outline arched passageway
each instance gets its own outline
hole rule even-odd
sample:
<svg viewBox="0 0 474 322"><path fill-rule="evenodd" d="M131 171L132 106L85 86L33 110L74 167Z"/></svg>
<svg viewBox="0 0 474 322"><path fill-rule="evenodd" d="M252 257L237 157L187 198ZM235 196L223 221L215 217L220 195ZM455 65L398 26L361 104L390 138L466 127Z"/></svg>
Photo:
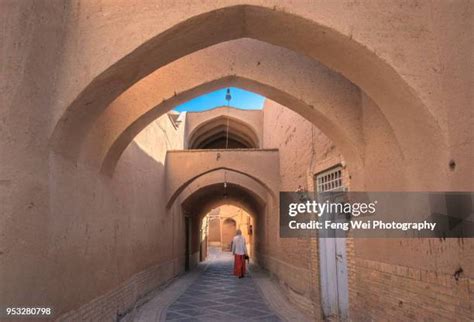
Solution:
<svg viewBox="0 0 474 322"><path fill-rule="evenodd" d="M354 40L344 36L334 29L324 26L304 17L264 7L247 5L238 5L219 9L192 17L156 36L111 67L87 87L73 102L58 124L52 139L54 151L75 160L81 152L83 140L95 121L119 95L137 81L163 66L181 57L214 44L229 40L246 37L253 38L296 51L317 60L341 73L364 91L378 106L392 128L405 160L405 168L414 167L408 177L402 176L407 180L426 173L416 168L420 150L435 151L436 156L444 155L443 149L439 150L445 141L436 119L395 70L378 56ZM189 26L199 24L200 28L184 37L167 38L170 34L179 35ZM334 135L333 139L343 150L345 144L355 138L348 136L343 140ZM361 150L354 147L351 153L346 153L346 157L350 158ZM211 38L206 30L221 30ZM110 79L123 79L121 83L114 86ZM108 94L98 97L98 87ZM226 27L230 23L235 28L219 28L225 22ZM427 149L428 142L422 138L434 138ZM427 182L432 177L426 176L419 182ZM332 114L320 114L316 117L327 117ZM285 25L285 32L279 32L282 25ZM358 64L348 63L354 59L358 60ZM183 46L183 42L189 41L189 47ZM171 40L180 39L179 44ZM262 20L268 25L262 27ZM283 104L292 108L292 104ZM182 49L176 51L174 47ZM312 113L318 111L313 108ZM140 67L135 64L139 61ZM411 139L405 140L408 135ZM157 59L149 57L161 57Z"/></svg>
<svg viewBox="0 0 474 322"><path fill-rule="evenodd" d="M336 119L332 120L328 118L328 114L323 114L313 109L310 104L304 102L282 90L275 88L270 85L253 80L237 76L226 76L201 85L175 97L170 101L166 101L141 115L130 125L112 142L110 148L106 153L103 160L98 159L92 163L101 162L101 172L108 175L112 175L120 156L131 140L147 125L165 110L171 108L173 104L186 98L190 98L200 93L225 86L235 86L262 94L267 97L278 99L284 106L288 106L304 116L318 124L339 147L348 156L349 166L355 169L361 169L363 157L355 147L355 142L360 136L359 130L352 125L348 125L349 120L341 121L347 123L347 127L342 128ZM353 92L344 92L343 88L333 89L342 95L337 98L343 98L343 101L333 102L333 98L327 97L328 93L324 93L325 99L330 100L326 106L329 109L334 107L334 105L346 110L353 110L346 116L350 119L356 118L357 110L352 107L346 100L352 102L356 107L360 98ZM97 151L97 146L88 152L86 150L86 156L90 153L94 159L101 156L104 152ZM90 141L93 142L93 146L97 145L97 141L92 138L96 135L90 137ZM354 133L354 135L349 135L348 131ZM307 92L312 92L309 88ZM202 78L198 81L202 82Z"/></svg>
<svg viewBox="0 0 474 322"><path fill-rule="evenodd" d="M122 0L119 5L89 3L58 7L50 3L20 3L4 7L6 29L13 32L5 38L6 48L12 49L5 75L7 112L2 150L7 157L0 185L6 192L5 240L1 255L7 264L1 274L2 298L29 305L57 303L57 312L70 320L87 319L92 313L97 320L113 319L135 305L135 301L181 273L184 266L193 266L195 241L184 239L195 229L193 220L221 203L207 194L223 197L221 174L229 175L229 190L239 191L238 198L224 197L225 201L247 208L256 219L256 259L282 281L292 299L315 316L321 317L318 269L314 240L283 240L278 233L278 190L312 189L311 177L330 168L318 158L314 142L327 135L323 151L332 157L336 148L345 156L340 164L353 190L472 190L471 97L460 90L469 87L471 59L462 55L471 52L469 8L464 1L449 6L438 1L411 5L387 2L360 5L343 1L277 3L199 1L180 4L159 1L142 7ZM462 240L393 240L372 241L359 240L347 246L354 256L350 265L351 317L357 320L414 317L467 319L473 314L465 305L472 281L472 243ZM265 168L250 156L251 166L224 166L233 150L204 157L206 164L197 164L199 171L187 177L167 176L172 165L166 154L185 153L184 129L160 117L180 103L194 97L230 85L256 92L297 113L297 117L266 115L275 127L273 133L284 133L286 138L239 130L232 134L237 147L276 143L279 153L279 180L264 181ZM222 147L222 125L204 134L198 146ZM427 289L436 289L450 305L447 311L437 297L434 301ZM183 158L184 170L194 169L196 159ZM299 131L303 124L317 126L320 130ZM200 195L208 206L194 198Z"/></svg>
<svg viewBox="0 0 474 322"><path fill-rule="evenodd" d="M207 214L203 218L201 222L201 261L206 259L208 251L207 250L208 247L215 247L222 251L231 252L232 240L239 228L247 242L247 249L252 250L252 245L253 224L251 216L243 209L232 205L224 205L217 208L213 209Z"/></svg>
<svg viewBox="0 0 474 322"><path fill-rule="evenodd" d="M245 187L229 182L225 186L221 183L214 184L208 184L198 189L180 203L184 213L192 219L192 244L190 254L191 257L190 262L196 264L199 260L203 247L207 247L207 240L203 242L201 231L203 219L209 214L211 210L226 206L232 206L235 208L244 210L244 212L252 217L252 242L248 245L252 247L249 252L257 261L258 253L264 251L261 249L265 243L258 240L264 239L266 229L265 218L268 207L272 208L271 199L268 201L266 196L258 196L252 191ZM221 246L224 251L230 251L230 243L231 239L235 234L236 229L243 228L237 226L237 221L230 217L222 218L221 229Z"/></svg>

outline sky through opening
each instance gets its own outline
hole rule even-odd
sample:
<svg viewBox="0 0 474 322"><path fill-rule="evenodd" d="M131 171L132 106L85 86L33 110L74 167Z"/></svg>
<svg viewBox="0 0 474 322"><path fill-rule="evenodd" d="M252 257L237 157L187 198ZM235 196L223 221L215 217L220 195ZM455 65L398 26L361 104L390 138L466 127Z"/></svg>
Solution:
<svg viewBox="0 0 474 322"><path fill-rule="evenodd" d="M187 111L192 112L208 110L220 106L227 106L227 101L225 100L227 88L223 88L197 97L196 97L182 104L175 107L174 110L180 112ZM234 87L230 87L229 86L232 98L230 102L230 106L241 109L262 109L265 97L258 94Z"/></svg>

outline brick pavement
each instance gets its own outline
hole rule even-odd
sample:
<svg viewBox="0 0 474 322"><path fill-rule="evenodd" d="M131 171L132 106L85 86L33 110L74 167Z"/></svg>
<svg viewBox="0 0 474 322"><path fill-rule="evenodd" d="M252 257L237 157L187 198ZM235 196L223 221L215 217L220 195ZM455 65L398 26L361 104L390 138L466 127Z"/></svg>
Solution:
<svg viewBox="0 0 474 322"><path fill-rule="evenodd" d="M268 306L265 301L257 286L251 277L240 279L232 275L232 256L227 253L223 253L219 258L211 262L200 278L195 281L167 310L166 321L227 321L231 320L240 321L281 321L280 317L272 310Z"/></svg>
<svg viewBox="0 0 474 322"><path fill-rule="evenodd" d="M133 318L127 317L127 321L168 321L172 322L205 321L305 321L312 320L298 311L295 307L290 304L277 285L261 272L249 273L245 278L240 279L232 275L233 258L230 253L222 253L211 250L209 258L198 270L185 275L133 313Z"/></svg>

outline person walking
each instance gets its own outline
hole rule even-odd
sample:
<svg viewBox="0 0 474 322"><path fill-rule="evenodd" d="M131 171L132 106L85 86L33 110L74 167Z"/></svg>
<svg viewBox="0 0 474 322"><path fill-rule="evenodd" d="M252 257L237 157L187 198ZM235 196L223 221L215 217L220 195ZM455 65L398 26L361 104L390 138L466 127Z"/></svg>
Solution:
<svg viewBox="0 0 474 322"><path fill-rule="evenodd" d="M247 248L246 245L246 241L240 229L238 229L232 241L232 252L234 256L234 275L240 277L238 278L243 278L246 270L245 263L246 257L248 258Z"/></svg>

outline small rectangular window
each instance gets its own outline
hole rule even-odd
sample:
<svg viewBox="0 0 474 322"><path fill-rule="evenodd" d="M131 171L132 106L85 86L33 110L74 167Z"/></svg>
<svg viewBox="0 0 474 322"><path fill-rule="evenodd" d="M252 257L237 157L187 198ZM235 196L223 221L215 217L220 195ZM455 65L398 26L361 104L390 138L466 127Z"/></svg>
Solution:
<svg viewBox="0 0 474 322"><path fill-rule="evenodd" d="M342 182L342 166L338 166L325 171L324 171L316 175L316 191L319 192L336 191L340 191L344 189Z"/></svg>

